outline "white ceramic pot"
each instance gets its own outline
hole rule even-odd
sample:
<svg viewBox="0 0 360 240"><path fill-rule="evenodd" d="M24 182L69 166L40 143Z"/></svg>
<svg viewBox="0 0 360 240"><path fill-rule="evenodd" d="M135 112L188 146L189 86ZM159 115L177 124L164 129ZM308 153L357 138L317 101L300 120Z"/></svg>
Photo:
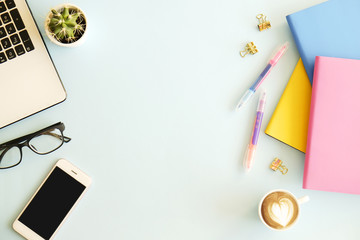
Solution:
<svg viewBox="0 0 360 240"><path fill-rule="evenodd" d="M77 6L72 4L62 4L55 7L53 8L58 11L66 6L70 8L71 9L76 9L83 15L86 25L85 31L84 32L81 38L80 37L77 41L70 43L64 43L60 42L53 36L52 35L48 26L48 25L50 21L50 17L52 16L52 12L50 10L46 18L45 23L45 30L46 34L50 40L52 42L56 44L57 45L65 47L76 47L82 44L83 44L86 39L88 30L88 21L84 12L84 11Z"/></svg>

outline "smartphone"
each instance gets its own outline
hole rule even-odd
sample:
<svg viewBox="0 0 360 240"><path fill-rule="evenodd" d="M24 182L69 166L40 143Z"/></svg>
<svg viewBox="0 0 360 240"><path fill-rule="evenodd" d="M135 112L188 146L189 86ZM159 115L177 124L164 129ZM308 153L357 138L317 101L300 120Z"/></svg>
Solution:
<svg viewBox="0 0 360 240"><path fill-rule="evenodd" d="M52 240L55 234L73 209L82 197L89 187L91 183L91 178L84 173L65 159L60 159L55 165L22 211L14 222L13 225L14 230L16 231L28 240Z"/></svg>

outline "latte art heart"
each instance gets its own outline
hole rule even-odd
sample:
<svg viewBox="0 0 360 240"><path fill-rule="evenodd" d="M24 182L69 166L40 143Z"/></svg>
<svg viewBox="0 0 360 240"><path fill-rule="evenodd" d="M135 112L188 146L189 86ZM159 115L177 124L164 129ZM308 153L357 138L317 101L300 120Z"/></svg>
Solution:
<svg viewBox="0 0 360 240"><path fill-rule="evenodd" d="M266 196L262 203L261 209L261 213L262 217L266 224L273 228L278 229L283 229L288 227L294 223L298 216L299 211L298 206L297 200L291 195L285 192L279 192L273 192Z"/></svg>
<svg viewBox="0 0 360 240"><path fill-rule="evenodd" d="M279 200L279 202L275 202L271 205L269 205L268 210L270 218L284 227L287 226L293 216L294 212L294 208L293 204L290 199L284 198Z"/></svg>

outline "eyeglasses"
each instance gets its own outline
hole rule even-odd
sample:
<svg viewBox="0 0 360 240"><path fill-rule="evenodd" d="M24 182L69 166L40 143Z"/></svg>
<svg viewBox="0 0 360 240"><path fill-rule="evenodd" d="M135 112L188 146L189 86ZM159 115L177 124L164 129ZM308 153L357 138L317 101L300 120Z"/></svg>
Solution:
<svg viewBox="0 0 360 240"><path fill-rule="evenodd" d="M15 139L2 144L0 144L0 169L5 169L14 167L21 163L22 157L22 147L28 147L34 152L38 154L43 155L50 153L56 150L62 146L65 141L65 143L70 142L71 138L64 136L63 133L65 126L63 123L59 122L55 124L38 131Z"/></svg>

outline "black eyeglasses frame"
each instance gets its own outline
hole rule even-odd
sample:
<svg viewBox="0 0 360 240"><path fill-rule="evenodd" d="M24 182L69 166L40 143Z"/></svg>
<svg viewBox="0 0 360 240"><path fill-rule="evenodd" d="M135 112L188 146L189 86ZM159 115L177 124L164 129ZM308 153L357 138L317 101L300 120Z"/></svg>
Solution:
<svg viewBox="0 0 360 240"><path fill-rule="evenodd" d="M65 129L65 125L61 122L59 122L52 125L32 133L23 136L9 141L2 144L0 144L0 151L4 149L6 149L1 153L0 158L0 163L5 153L6 155L7 151L14 147L18 147L20 151L20 158L19 162L15 164L8 167L0 167L0 169L6 169L14 167L20 164L22 160L22 149L23 147L27 147L31 149L34 153L41 155L45 155L50 153L60 148L64 143L64 142L68 143L71 139L71 138L64 136L63 132ZM32 145L31 147L30 141L34 138L39 136L42 135L50 130L55 130L53 129L57 129L61 132L61 136L53 136L58 138L63 141L62 142L59 146L52 150L48 152L42 153L38 152Z"/></svg>

